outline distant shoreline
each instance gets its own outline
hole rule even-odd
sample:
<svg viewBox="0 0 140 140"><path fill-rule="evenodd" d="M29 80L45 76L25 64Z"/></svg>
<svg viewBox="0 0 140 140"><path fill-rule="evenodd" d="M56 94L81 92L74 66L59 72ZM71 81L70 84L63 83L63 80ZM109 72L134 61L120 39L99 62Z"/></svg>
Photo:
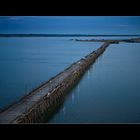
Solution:
<svg viewBox="0 0 140 140"><path fill-rule="evenodd" d="M0 37L117 37L132 36L140 36L140 35L124 35L126 34L120 35L98 35L84 34L0 34Z"/></svg>

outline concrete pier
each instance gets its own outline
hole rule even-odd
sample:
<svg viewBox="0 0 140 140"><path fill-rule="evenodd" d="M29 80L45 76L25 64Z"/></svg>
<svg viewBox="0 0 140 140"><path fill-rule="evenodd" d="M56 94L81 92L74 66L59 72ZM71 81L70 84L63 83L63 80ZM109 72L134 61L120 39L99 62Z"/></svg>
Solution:
<svg viewBox="0 0 140 140"><path fill-rule="evenodd" d="M81 77L89 66L101 55L110 44L112 42L105 42L101 47L94 51L89 54L83 58L74 63L69 67L62 72L55 76L45 83L41 85L32 91L26 96L25 96L16 103L12 105L8 108L0 113L0 123L38 123L42 122L43 118L47 116L49 118L53 113L53 109L54 111L57 106L58 102L63 99L64 99L65 94L79 81Z"/></svg>

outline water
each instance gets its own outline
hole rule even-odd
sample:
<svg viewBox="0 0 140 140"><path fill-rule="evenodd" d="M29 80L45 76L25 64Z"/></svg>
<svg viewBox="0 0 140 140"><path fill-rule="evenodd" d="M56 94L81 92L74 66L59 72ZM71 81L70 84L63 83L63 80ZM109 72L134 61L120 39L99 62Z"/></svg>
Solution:
<svg viewBox="0 0 140 140"><path fill-rule="evenodd" d="M78 85L70 92L65 101L63 105L60 109L52 118L48 123L140 123L140 43L122 43L120 44L113 44L109 46L106 50L90 68L85 74L82 78Z"/></svg>
<svg viewBox="0 0 140 140"><path fill-rule="evenodd" d="M103 54L97 60L84 75L81 80L78 84L66 97L65 101L56 114L50 119L49 123L123 123L135 123L140 122L140 62L140 43L122 43L120 44L113 44L109 46ZM0 38L0 108L5 107L13 102L18 100L30 90L60 72L66 68L72 63L83 57L92 51L98 48L103 43L87 42L77 42L70 40L72 38L66 37L33 37L17 38L11 37L13 38ZM90 39L90 37L74 37L80 39ZM108 39L112 37L103 37L103 39ZM118 37L114 37L114 39L119 39ZM98 40L102 37L97 37Z"/></svg>
<svg viewBox="0 0 140 140"><path fill-rule="evenodd" d="M27 37L23 38L19 37L12 37L10 38L0 38L0 109L1 109L14 102L19 100L22 96L26 94L32 89L41 84L41 83L46 81L50 78L62 71L69 66L69 65L83 57L88 53L98 48L101 44L102 43L84 43L84 44L80 42L71 41L69 37Z"/></svg>

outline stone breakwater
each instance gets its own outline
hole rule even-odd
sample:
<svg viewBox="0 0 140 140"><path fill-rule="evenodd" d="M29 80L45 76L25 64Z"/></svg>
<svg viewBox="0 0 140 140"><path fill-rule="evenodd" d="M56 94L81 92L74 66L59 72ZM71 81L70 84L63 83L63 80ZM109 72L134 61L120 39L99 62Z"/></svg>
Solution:
<svg viewBox="0 0 140 140"><path fill-rule="evenodd" d="M105 51L106 47L108 47L111 42L105 42L101 47L87 55L83 58L75 62L62 72L53 77L48 81L38 87L30 92L30 93L22 98L16 103L4 110L0 113L0 123L39 123L43 122L44 119L49 119L58 107L61 101L64 101L65 96L72 87L79 81L81 77L89 66Z"/></svg>

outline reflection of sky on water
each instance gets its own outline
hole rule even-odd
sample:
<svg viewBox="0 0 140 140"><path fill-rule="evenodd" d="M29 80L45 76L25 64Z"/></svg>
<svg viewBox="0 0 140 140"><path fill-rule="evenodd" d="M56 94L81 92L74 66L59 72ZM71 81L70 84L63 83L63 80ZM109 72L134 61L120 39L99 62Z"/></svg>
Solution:
<svg viewBox="0 0 140 140"><path fill-rule="evenodd" d="M101 57L87 70L85 74L76 87L69 94L66 99L64 103L66 108L66 112L65 116L62 115L61 108L58 113L54 115L55 121L54 119L50 120L50 123L57 123L55 122L64 123L136 123L140 122L139 115L140 117L140 93L139 95L140 87L140 73L139 75L140 69L140 62L139 64L140 57L139 52L140 54L140 44L136 43L122 43L110 45ZM62 117L58 120L59 115Z"/></svg>
<svg viewBox="0 0 140 140"><path fill-rule="evenodd" d="M91 52L94 49L98 48L101 44L102 43L85 43L77 42L69 40L71 38L63 37L49 37L47 38L33 37L25 38L0 38L0 94L0 108L4 107L4 106L9 104L14 101L17 100L25 94L26 94L32 89L44 82L48 80L50 78L62 71L74 62L80 59L86 55L86 54Z"/></svg>

